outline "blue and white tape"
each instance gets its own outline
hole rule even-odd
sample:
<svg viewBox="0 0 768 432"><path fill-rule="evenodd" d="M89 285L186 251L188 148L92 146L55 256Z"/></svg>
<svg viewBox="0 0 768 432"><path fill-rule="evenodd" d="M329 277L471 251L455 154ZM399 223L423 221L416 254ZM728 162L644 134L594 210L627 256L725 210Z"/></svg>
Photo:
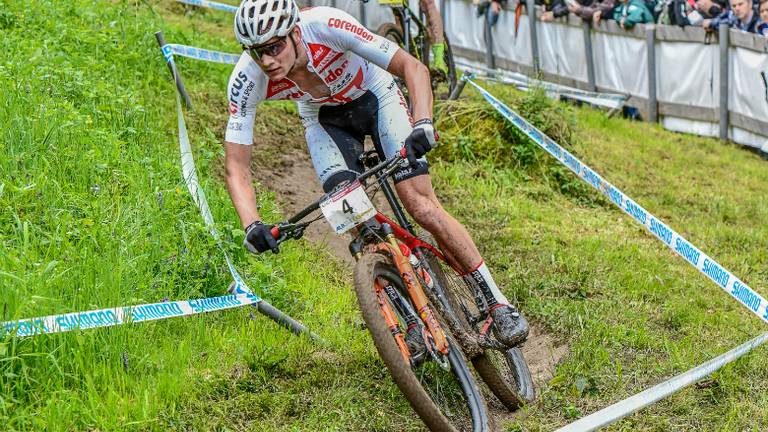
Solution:
<svg viewBox="0 0 768 432"><path fill-rule="evenodd" d="M226 64L236 64L240 57L240 55L221 52L183 45L177 44L167 44L162 47L162 51L167 62L171 62L173 54L185 57L211 62Z"/></svg>
<svg viewBox="0 0 768 432"><path fill-rule="evenodd" d="M231 274L235 282L229 291L238 294L253 294L242 279L233 265L228 253L224 248L219 234L215 227L213 217L202 189L200 188L182 108L179 90L182 86L179 85L181 79L175 66L172 50L162 47L163 54L170 67L176 86L176 101L178 118L179 140L183 176L188 189L200 211L209 230L224 255ZM280 325L288 329L295 334L304 334L316 341L324 342L319 336L311 332L302 324L263 300L259 299L258 310ZM209 56L201 55L192 58L207 61L212 61ZM194 48L184 52L202 52L207 50Z"/></svg>
<svg viewBox="0 0 768 432"><path fill-rule="evenodd" d="M183 178L192 197L199 210L210 233L216 241L219 248L223 253L229 270L235 282L232 292L236 294L253 294L237 271L223 245L203 190L199 185L198 177L183 113L180 96L176 91L177 114L180 152ZM199 57L194 56L194 53L210 53L210 51L198 48L182 46L178 46L190 53L190 57L207 61L211 61L203 55ZM166 62L174 63L172 44L166 44L161 48ZM179 80L178 76L173 76L174 80Z"/></svg>
<svg viewBox="0 0 768 432"><path fill-rule="evenodd" d="M123 324L144 322L191 315L240 307L257 303L261 299L252 293L189 300L165 302L113 308L47 316L0 323L0 340L8 335L23 337L115 326Z"/></svg>
<svg viewBox="0 0 768 432"><path fill-rule="evenodd" d="M601 106L614 110L620 109L626 102L629 96L624 94L601 92L593 92L570 87L545 81L534 79L522 74L500 69L490 69L476 62L460 58L455 60L457 66L466 73L476 75L482 79L512 85L522 90L528 90L533 87L541 88L551 97L556 98L560 96L564 96L594 105Z"/></svg>
<svg viewBox="0 0 768 432"><path fill-rule="evenodd" d="M474 86L495 109L542 148L575 173L590 185L605 195L618 207L643 226L670 248L739 302L763 321L768 322L768 302L760 295L729 271L622 192L585 164L532 125L469 78L464 79Z"/></svg>
<svg viewBox="0 0 768 432"><path fill-rule="evenodd" d="M209 8L214 9L235 13L237 10L237 6L230 5L216 2L212 1L200 0L177 0L178 2L190 5Z"/></svg>

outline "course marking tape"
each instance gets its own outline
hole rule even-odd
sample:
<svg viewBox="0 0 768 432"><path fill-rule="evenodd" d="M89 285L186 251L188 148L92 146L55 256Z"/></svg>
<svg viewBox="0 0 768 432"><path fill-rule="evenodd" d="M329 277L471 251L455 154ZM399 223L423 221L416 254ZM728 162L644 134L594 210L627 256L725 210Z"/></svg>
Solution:
<svg viewBox="0 0 768 432"><path fill-rule="evenodd" d="M167 44L162 47L162 49L164 56L167 62L171 62L173 54L177 55L205 61L226 64L236 64L240 57L240 55L221 52L183 45L177 44Z"/></svg>
<svg viewBox="0 0 768 432"><path fill-rule="evenodd" d="M578 89L544 81L533 79L521 74L499 69L491 69L474 62L465 59L457 58L455 61L458 67L467 73L476 74L480 79L499 82L505 84L513 85L523 90L527 90L533 87L538 87L543 89L548 93L556 95L561 95L576 99L592 104L617 109L624 105L628 99L628 95L615 93L595 92Z"/></svg>
<svg viewBox="0 0 768 432"><path fill-rule="evenodd" d="M172 50L166 44L162 48L163 57L169 63L173 78L177 85L175 90L178 121L180 153L184 180L211 234L216 241L225 258L234 282L230 287L229 292L236 294L246 294L255 296L243 280L233 265L229 255L223 246L221 238L215 227L215 223L204 193L199 184L197 173L181 104L180 85L181 78L175 64ZM258 311L295 334L305 334L315 341L326 343L323 339L306 328L303 324L261 299L258 299ZM209 55L194 55L190 57L205 61L213 61ZM184 47L186 52L186 48L192 48L191 54L210 51L191 47Z"/></svg>
<svg viewBox="0 0 768 432"><path fill-rule="evenodd" d="M768 333L764 333L756 338L695 368L628 398L578 420L557 430L557 432L583 432L595 430L615 422L672 394L681 389L694 383L715 372L725 365L736 360L757 347L768 341Z"/></svg>
<svg viewBox="0 0 768 432"><path fill-rule="evenodd" d="M202 0L177 0L178 2L186 4L220 10L229 12L234 13L237 11L237 6L230 5L216 2L212 1Z"/></svg>
<svg viewBox="0 0 768 432"><path fill-rule="evenodd" d="M683 237L603 178L596 172L536 128L469 78L463 78L475 87L495 109L542 148L575 173L587 183L608 197L613 203L652 233L666 245L716 284L762 320L768 322L768 303L765 299L726 269Z"/></svg>
<svg viewBox="0 0 768 432"><path fill-rule="evenodd" d="M262 299L251 293L207 298L165 302L112 308L47 316L0 323L0 340L8 335L22 337L60 333L71 331L115 326L124 324L158 320L235 308L258 303Z"/></svg>
<svg viewBox="0 0 768 432"><path fill-rule="evenodd" d="M233 265L230 257L223 245L222 241L217 229L204 192L200 187L189 138L182 109L179 91L175 91L176 98L179 138L180 154L183 177L188 190L199 210L210 233L217 243L225 258L229 270L235 282L232 292L236 294L252 294L252 292ZM166 62L174 64L173 52L170 46L167 44L161 48ZM212 61L205 58L193 57L203 60ZM178 76L173 75L174 80L179 80ZM208 50L194 49L199 52Z"/></svg>

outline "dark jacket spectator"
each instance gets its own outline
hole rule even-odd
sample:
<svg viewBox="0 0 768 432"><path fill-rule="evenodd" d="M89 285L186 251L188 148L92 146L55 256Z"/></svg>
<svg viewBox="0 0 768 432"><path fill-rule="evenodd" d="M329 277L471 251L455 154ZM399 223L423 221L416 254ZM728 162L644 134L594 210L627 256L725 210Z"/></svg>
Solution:
<svg viewBox="0 0 768 432"><path fill-rule="evenodd" d="M729 27L739 29L745 32L757 33L758 15L754 9L752 0L731 0L731 10L724 12L719 16L706 23L705 28L715 31L721 23L725 23Z"/></svg>
<svg viewBox="0 0 768 432"><path fill-rule="evenodd" d="M697 0L696 3L698 13L701 14L703 19L711 19L715 18L720 15L726 10L728 5L725 1L721 0Z"/></svg>
<svg viewBox="0 0 768 432"><path fill-rule="evenodd" d="M484 15L487 15L487 20L490 26L495 26L498 21L499 17L504 6L507 2L507 0L484 0L476 2L477 8L477 16L480 17Z"/></svg>
<svg viewBox="0 0 768 432"><path fill-rule="evenodd" d="M619 26L624 29L630 29L635 25L641 23L654 23L654 19L653 16L646 5L642 0L622 0L614 10L613 15L613 19L619 23Z"/></svg>
<svg viewBox="0 0 768 432"><path fill-rule="evenodd" d="M551 21L557 18L562 17L568 15L569 12L565 2L565 0L537 0L534 2L538 5L543 5L545 9L541 16L541 21Z"/></svg>
<svg viewBox="0 0 768 432"><path fill-rule="evenodd" d="M610 19L613 10L616 4L614 0L582 0L577 3L572 3L568 4L569 11L585 20L589 20L594 21L595 25L599 24L600 19Z"/></svg>
<svg viewBox="0 0 768 432"><path fill-rule="evenodd" d="M682 26L703 26L706 20L710 20L721 15L726 7L725 0L684 0L664 0L666 1L663 5L661 15L657 18L657 23Z"/></svg>

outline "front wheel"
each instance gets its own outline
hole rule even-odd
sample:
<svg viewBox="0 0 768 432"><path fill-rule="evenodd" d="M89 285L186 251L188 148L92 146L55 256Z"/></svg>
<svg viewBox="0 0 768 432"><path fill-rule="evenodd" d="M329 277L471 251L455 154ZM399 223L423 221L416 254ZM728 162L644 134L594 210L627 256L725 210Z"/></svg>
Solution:
<svg viewBox="0 0 768 432"><path fill-rule="evenodd" d="M425 361L417 365L408 360L409 356L408 348L403 339L406 332L406 318L402 312L404 302L412 309L406 288L399 273L389 258L381 254L373 253L363 256L356 264L354 272L354 285L361 311L377 350L397 386L429 429L433 431L489 431L490 426L484 401L458 345L449 339L450 347L446 356L436 352Z"/></svg>

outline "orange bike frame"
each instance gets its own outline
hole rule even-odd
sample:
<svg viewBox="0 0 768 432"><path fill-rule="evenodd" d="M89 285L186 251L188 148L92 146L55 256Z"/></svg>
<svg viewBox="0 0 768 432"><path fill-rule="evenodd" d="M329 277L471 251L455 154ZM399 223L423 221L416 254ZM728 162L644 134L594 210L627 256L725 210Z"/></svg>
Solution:
<svg viewBox="0 0 768 432"><path fill-rule="evenodd" d="M394 236L390 236L387 242L382 242L375 245L375 250L388 253L392 258L408 291L410 297L414 304L416 310L432 336L436 347L443 354L447 354L449 347L447 338L434 313L428 303L428 299L415 275L413 267L410 262L401 249L401 243L398 243ZM382 311L385 316L386 320L386 312Z"/></svg>

